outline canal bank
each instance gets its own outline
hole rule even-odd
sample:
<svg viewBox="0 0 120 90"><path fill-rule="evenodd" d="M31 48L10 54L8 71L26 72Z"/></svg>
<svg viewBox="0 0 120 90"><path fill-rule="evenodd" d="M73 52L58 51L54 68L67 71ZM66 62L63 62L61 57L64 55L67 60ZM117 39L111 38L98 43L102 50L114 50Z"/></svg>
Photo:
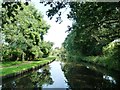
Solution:
<svg viewBox="0 0 120 90"><path fill-rule="evenodd" d="M64 65L63 66L63 70L66 78L69 83L69 84L72 89L72 90L85 89L89 89L102 90L106 89L113 90L119 90L120 86L120 73L117 72L112 70L109 70L103 67L95 65L88 63L83 62L79 63L68 63Z"/></svg>
<svg viewBox="0 0 120 90"><path fill-rule="evenodd" d="M44 58L43 60L37 61L28 61L24 63L18 64L20 65L15 65L7 67L1 67L0 70L1 74L0 72L0 78L5 79L15 77L21 75L22 75L31 71L35 70L44 66L54 61L55 61L55 57L50 57L48 58Z"/></svg>
<svg viewBox="0 0 120 90"><path fill-rule="evenodd" d="M113 59L108 58L110 57L100 56L87 56L89 57L84 57L80 60L87 63L90 63L96 65L100 65L98 66L103 67L109 70L113 70L120 73L120 65L117 63L119 62L117 62Z"/></svg>
<svg viewBox="0 0 120 90"><path fill-rule="evenodd" d="M71 57L67 59L66 57L66 60L62 60L65 61L76 62L81 63L82 62L89 63L95 65L99 65L97 66L103 67L109 70L113 70L119 72L120 74L120 65L117 61L117 60L104 56L79 56L73 55L75 56L69 56Z"/></svg>
<svg viewBox="0 0 120 90"><path fill-rule="evenodd" d="M47 90L51 89L55 90L59 88L61 90L74 90L89 89L94 90L92 89L99 90L109 89L112 90L119 90L120 82L120 74L119 74L116 72L111 71L109 72L103 68L99 67L99 66L97 67L93 65L85 63L78 63L64 62L55 60L55 61L43 67L33 71L34 72L25 73L27 74L18 77L10 78L3 80L1 87L2 87L2 90L5 90L9 88L9 90L17 89L26 90Z"/></svg>

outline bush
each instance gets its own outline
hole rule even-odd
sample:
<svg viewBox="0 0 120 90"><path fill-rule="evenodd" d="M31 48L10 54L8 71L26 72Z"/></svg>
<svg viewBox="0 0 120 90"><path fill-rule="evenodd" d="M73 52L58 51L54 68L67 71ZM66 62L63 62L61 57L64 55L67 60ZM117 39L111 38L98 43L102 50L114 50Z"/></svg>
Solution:
<svg viewBox="0 0 120 90"><path fill-rule="evenodd" d="M17 49L13 48L15 49L10 50L12 49L8 50L9 55L8 53L8 56L7 56L10 61L17 61L15 60L19 61L17 60L23 60L21 58L23 51L23 50L16 48Z"/></svg>
<svg viewBox="0 0 120 90"><path fill-rule="evenodd" d="M114 41L112 42L106 46L104 48L103 46L103 51L104 55L106 55L110 57L111 58L119 60L120 58L120 40L119 42L117 41L118 42Z"/></svg>
<svg viewBox="0 0 120 90"><path fill-rule="evenodd" d="M33 59L39 58L43 56L43 54L39 47L40 46L33 46L30 50L31 54L35 57Z"/></svg>

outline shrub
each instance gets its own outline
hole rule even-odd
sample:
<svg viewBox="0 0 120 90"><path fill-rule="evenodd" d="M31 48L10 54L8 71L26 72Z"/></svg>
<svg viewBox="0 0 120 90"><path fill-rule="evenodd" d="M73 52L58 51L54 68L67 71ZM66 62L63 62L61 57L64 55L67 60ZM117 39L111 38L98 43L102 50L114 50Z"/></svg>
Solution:
<svg viewBox="0 0 120 90"><path fill-rule="evenodd" d="M108 44L107 46L103 47L103 51L104 55L106 55L113 59L116 59L120 61L119 58L120 60L120 41L115 41L114 39L114 41Z"/></svg>
<svg viewBox="0 0 120 90"><path fill-rule="evenodd" d="M34 57L33 59L35 59L43 56L43 54L39 47L40 46L33 46L30 50L31 54L35 56Z"/></svg>

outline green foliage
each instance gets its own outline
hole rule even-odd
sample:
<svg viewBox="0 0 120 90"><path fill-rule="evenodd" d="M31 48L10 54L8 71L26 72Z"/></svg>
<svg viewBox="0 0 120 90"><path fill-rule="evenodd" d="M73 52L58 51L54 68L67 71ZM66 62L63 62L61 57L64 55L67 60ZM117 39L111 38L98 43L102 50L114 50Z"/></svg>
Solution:
<svg viewBox="0 0 120 90"><path fill-rule="evenodd" d="M70 30L69 29L69 33L63 44L64 47L67 52L67 56L73 58L71 59L79 57L78 59L79 59L83 56L94 56L103 55L102 48L108 44L112 41L120 37L120 33L119 28L120 30L119 19L119 14L120 14L119 10L118 3L99 3L93 2L95 3L91 3L85 2L87 3L82 3L70 2L69 5L71 9L70 13L68 14L68 18L72 19L74 21L72 26Z"/></svg>
<svg viewBox="0 0 120 90"><path fill-rule="evenodd" d="M103 51L105 55L106 55L112 59L117 60L119 60L119 63L120 61L119 59L120 59L120 42L116 42L114 41L110 43L106 46L104 48L103 46Z"/></svg>
<svg viewBox="0 0 120 90"><path fill-rule="evenodd" d="M30 50L31 54L33 55L35 59L38 58L42 57L43 56L43 52L40 50L39 46L33 46Z"/></svg>
<svg viewBox="0 0 120 90"><path fill-rule="evenodd" d="M120 38L120 10L119 3L117 2L106 3L104 2L87 2L83 3L75 2L63 3L65 2L60 2L61 6L66 4L70 6L71 10L67 17L72 20L73 20L73 24L72 27L70 27L68 31L69 33L63 44L64 49L65 47L66 52L66 56L67 56L69 60L78 60L78 61L83 59L83 57L88 56L98 57L96 59L90 60L93 62L103 64L103 66L105 65L109 67L109 66L118 68L119 64L120 52L119 42L115 43L111 42L113 41L119 38ZM59 14L59 10L65 7L62 7L58 8L59 4L56 4L56 7L54 7L51 9L56 8L57 10L55 13L53 12L48 11L48 17L54 16L55 15L57 11ZM102 58L100 57L104 56L105 53L105 59L104 57ZM104 46L104 51L103 49ZM88 60L89 62L89 59Z"/></svg>
<svg viewBox="0 0 120 90"><path fill-rule="evenodd" d="M41 51L43 52L43 56L44 58L49 56L49 55L52 50L53 43L51 42L45 42L45 40L42 44Z"/></svg>
<svg viewBox="0 0 120 90"><path fill-rule="evenodd" d="M42 2L40 3L44 3L45 7L46 5L50 5L51 9L48 10L47 14L50 19L56 14L58 14L57 21L56 19L57 23L60 19L61 21L61 14L60 9L65 8L69 5L69 6L71 10L69 14L67 15L70 20L71 18L74 22L73 21L73 25L68 31L70 32L64 43L64 46L67 51L70 55L71 52L74 56L74 52L78 54L78 55L83 54L88 56L90 55L94 55L94 56L98 55L102 55L102 47L107 45L109 43L115 39L119 38L120 34L120 30L119 32L120 27L119 23L120 17L120 12L119 3L117 2L112 2L108 3L102 2L86 2L86 0L83 4L83 2L70 2L62 1L64 2L59 1L55 2L54 1L52 2Z"/></svg>
<svg viewBox="0 0 120 90"><path fill-rule="evenodd" d="M49 51L52 47L51 43L47 42L45 43L47 46L44 45L44 39L43 37L47 32L50 26L48 25L47 25L46 21L43 20L43 16L42 16L41 12L38 12L33 5L27 5L27 6L20 2L16 3L11 3L7 4L7 3L3 3L2 12L3 19L2 17L4 23L2 23L2 32L5 36L5 42L9 43L7 44L9 45L4 45L3 43L3 47L6 48L2 51L5 53L2 53L4 61L5 60L23 60L25 57L25 60L33 60L44 56L45 53L47 53L46 57L48 56L50 51ZM10 16L7 14L5 13L9 12L10 12L10 14ZM42 51L43 47L45 50L46 51ZM10 8L5 8L9 6L10 4ZM23 7L25 8L21 10L21 7ZM20 6L18 5L16 4L20 4ZM9 9L13 10L11 12L10 11L11 10ZM11 16L15 15L14 16L14 17ZM13 21L14 19L14 23ZM7 6L4 6L5 5ZM10 23L7 23L8 22Z"/></svg>
<svg viewBox="0 0 120 90"><path fill-rule="evenodd" d="M47 58L45 60L42 60L42 61L31 61L31 62L26 61L26 62L22 62L21 64L20 62L15 62L15 63L14 62L5 62L5 63L2 63L3 65L2 66L6 66L6 67L3 68L1 69L0 70L2 70L2 73L0 73L0 76L10 75L9 74L15 74L15 73L20 73L22 71L30 69L30 68L33 68L39 65L41 65L41 66L49 62L49 61L51 61L51 59L47 60ZM15 64L18 64L18 65L15 65L10 67L10 65L13 65L13 63ZM8 68L6 65L9 64ZM28 63L30 63L28 64ZM6 65L5 64L6 64ZM19 66L19 67L18 67Z"/></svg>

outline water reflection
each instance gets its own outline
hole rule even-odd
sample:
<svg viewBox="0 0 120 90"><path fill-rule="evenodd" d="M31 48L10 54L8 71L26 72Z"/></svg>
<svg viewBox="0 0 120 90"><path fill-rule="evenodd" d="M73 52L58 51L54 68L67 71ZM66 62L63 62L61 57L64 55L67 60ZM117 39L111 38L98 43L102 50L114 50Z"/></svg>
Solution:
<svg viewBox="0 0 120 90"><path fill-rule="evenodd" d="M51 85L43 84L43 88L69 88L68 83L67 85L67 81L62 70L61 71L61 67L60 63L62 62L58 61L56 61L50 64L51 69L50 70L52 80L53 78L54 83Z"/></svg>
<svg viewBox="0 0 120 90"><path fill-rule="evenodd" d="M104 75L103 74L103 79L109 80L110 82L116 84L116 82L114 78L110 76Z"/></svg>
<svg viewBox="0 0 120 90"><path fill-rule="evenodd" d="M72 63L67 63L61 66L64 66L62 67L65 75L69 83L70 87L74 90L76 90L77 88L77 90L85 88L94 89L101 89L99 90L107 88L113 90L113 89L115 90L119 90L120 86L120 80L119 78L120 74L117 75L117 73L114 73L117 76L114 78L111 76L109 76L106 74L104 74L108 72L104 72L106 71L102 69L101 71L100 68L98 68L94 66L86 65L83 63L84 64L80 63L82 64ZM111 73L107 73L109 74ZM112 75L113 73L111 74Z"/></svg>
<svg viewBox="0 0 120 90"><path fill-rule="evenodd" d="M2 85L2 90L6 90L7 89L11 90L14 89L18 89L19 87L19 90L31 90L39 88L40 89L44 83L48 84L52 84L53 82L52 78L50 77L51 75L49 71L50 67L49 66L45 66L45 67L41 69L28 74L23 76L23 77L16 78L7 80L3 80Z"/></svg>
<svg viewBox="0 0 120 90"><path fill-rule="evenodd" d="M78 90L86 88L93 89L97 89L99 90L107 88L111 90L119 90L120 86L120 74L115 72L104 70L103 68L92 65L87 64L83 63L71 63L56 61L55 61L50 64L42 68L27 74L23 76L9 79L5 80L3 80L2 85L2 90L7 90L5 89L12 90L35 90L33 89L40 90L49 90L51 87L51 90L54 88L56 90L56 88L61 88L62 90L66 90L70 89L74 90Z"/></svg>

